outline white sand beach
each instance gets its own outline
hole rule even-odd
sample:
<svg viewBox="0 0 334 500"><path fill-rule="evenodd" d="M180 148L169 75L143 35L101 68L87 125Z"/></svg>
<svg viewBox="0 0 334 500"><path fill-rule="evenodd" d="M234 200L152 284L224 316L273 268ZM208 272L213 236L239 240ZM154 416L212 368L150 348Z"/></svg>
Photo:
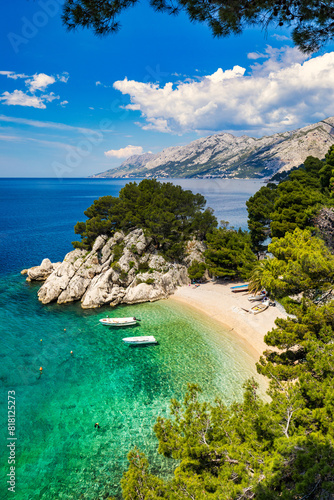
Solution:
<svg viewBox="0 0 334 500"><path fill-rule="evenodd" d="M248 300L249 294L245 292L232 293L230 287L241 283L231 283L209 282L196 287L192 285L178 288L175 292L168 300L173 300L184 303L204 313L214 319L224 324L227 329L234 332L239 339L248 344L251 350L259 357L268 347L264 341L264 335L275 326L275 319L279 317L286 319L287 315L276 307L270 307L260 314L254 315L247 312L254 304Z"/></svg>

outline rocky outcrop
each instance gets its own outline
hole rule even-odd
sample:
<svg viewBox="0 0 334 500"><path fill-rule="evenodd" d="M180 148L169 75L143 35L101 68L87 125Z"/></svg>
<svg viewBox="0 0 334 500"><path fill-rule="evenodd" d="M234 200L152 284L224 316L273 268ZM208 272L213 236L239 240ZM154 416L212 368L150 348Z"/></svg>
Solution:
<svg viewBox="0 0 334 500"><path fill-rule="evenodd" d="M27 274L27 281L44 281L51 275L54 270L58 268L61 264L60 262L56 263L52 263L48 258L44 258L40 266L35 266L29 269L26 269L21 272L21 274Z"/></svg>
<svg viewBox="0 0 334 500"><path fill-rule="evenodd" d="M29 280L34 279L29 276L41 276L44 269L48 269L48 276L38 293L39 300L45 304L56 300L60 304L81 300L82 308L95 308L106 304L115 305L122 303L129 304L158 300L164 298L173 293L176 287L189 283L187 267L193 259L202 260L200 255L204 248L203 244L194 240L188 244L187 255L184 264L178 264L166 261L157 251L149 238L145 237L144 232L139 228L126 235L120 232L115 233L112 237L99 236L96 240L91 251L76 249L67 254L62 263L52 264L47 258L43 261L41 266L27 270ZM39 272L33 271L38 268Z"/></svg>

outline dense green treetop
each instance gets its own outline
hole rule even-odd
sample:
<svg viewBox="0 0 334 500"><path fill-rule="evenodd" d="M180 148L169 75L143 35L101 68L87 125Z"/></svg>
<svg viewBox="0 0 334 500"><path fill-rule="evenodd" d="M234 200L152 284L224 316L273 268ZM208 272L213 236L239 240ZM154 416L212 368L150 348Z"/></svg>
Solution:
<svg viewBox="0 0 334 500"><path fill-rule="evenodd" d="M271 237L283 237L288 232L293 232L295 228L315 230L317 215L324 206L333 206L332 192L334 161L334 147L330 147L324 161L311 157L307 157L303 166L293 171L277 185L270 183L262 188L247 201L248 217L248 226L250 231L253 251L258 252L266 249L266 238Z"/></svg>
<svg viewBox="0 0 334 500"><path fill-rule="evenodd" d="M118 197L104 196L95 201L84 213L88 219L84 222L78 222L75 227L75 233L81 235L82 242L72 242L75 247L90 249L98 235L111 235L116 231L122 231L126 233L135 228L142 228L147 236L151 237L157 249L164 253L167 257L178 258L182 256L185 242L194 235L201 239L205 237L206 233L218 224L211 208L204 209L206 202L202 195L193 193L171 183L161 183L154 179L150 180L145 179L138 184L133 182L127 184L121 189Z"/></svg>
<svg viewBox="0 0 334 500"><path fill-rule="evenodd" d="M325 1L303 0L235 0L227 2L223 0L216 0L212 2L205 0L178 0L174 2L170 0L150 0L150 4L155 10L175 14L182 10L187 13L191 21L203 22L209 25L214 36L225 36L242 33L245 28L256 25L265 29L271 24L275 26L293 26L292 36L295 43L302 51L307 52L315 51L334 37L334 3L330 0ZM98 36L117 32L120 27L118 19L123 11L136 4L138 0L65 0L62 18L66 27L70 30L80 27L92 29Z"/></svg>
<svg viewBox="0 0 334 500"><path fill-rule="evenodd" d="M332 287L334 276L334 257L321 239L313 236L309 230L303 230L296 228L293 233L287 232L284 238L274 238L268 248L274 257L263 261L260 261L253 270L254 277L254 281L260 280L260 285L258 288L264 287L275 296L280 298L301 293L313 299L317 298L321 294Z"/></svg>
<svg viewBox="0 0 334 500"><path fill-rule="evenodd" d="M210 273L215 276L225 276L247 278L249 275L256 259L251 249L251 242L249 233L240 229L236 230L228 227L228 222L220 227L207 234L207 249L204 253L206 266Z"/></svg>
<svg viewBox="0 0 334 500"><path fill-rule="evenodd" d="M286 232L292 232L295 228L299 228L303 229L312 226L312 219L320 208L325 202L324 196L317 190L304 185L299 180L292 180L284 181L277 189L277 197L274 203L274 209L271 215L271 235L275 237L283 237ZM300 171L296 171L295 174Z"/></svg>

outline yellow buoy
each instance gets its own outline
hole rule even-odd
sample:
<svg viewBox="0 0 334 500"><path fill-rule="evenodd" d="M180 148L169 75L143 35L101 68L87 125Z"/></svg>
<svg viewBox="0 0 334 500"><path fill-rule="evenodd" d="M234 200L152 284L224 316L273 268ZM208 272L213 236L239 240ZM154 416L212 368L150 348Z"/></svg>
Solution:
<svg viewBox="0 0 334 500"><path fill-rule="evenodd" d="M40 370L41 373L43 370L43 368L41 366L39 370Z"/></svg>

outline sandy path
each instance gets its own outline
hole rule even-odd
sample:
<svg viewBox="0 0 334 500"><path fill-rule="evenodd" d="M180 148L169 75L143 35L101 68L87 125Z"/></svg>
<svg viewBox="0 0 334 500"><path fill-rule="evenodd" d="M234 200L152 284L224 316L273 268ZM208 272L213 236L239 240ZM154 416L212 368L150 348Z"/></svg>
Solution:
<svg viewBox="0 0 334 500"><path fill-rule="evenodd" d="M230 331L234 331L237 336L249 345L252 351L256 350L257 358L268 348L263 339L266 333L272 329L275 325L274 321L277 317L286 318L286 314L282 312L276 307L270 307L265 311L257 315L250 314L243 309L248 309L255 304L248 301L249 294L244 292L232 293L230 287L242 283L217 283L211 282L199 285L196 289L192 285L178 288L174 294L167 300L173 300L184 303L193 307L225 325Z"/></svg>

